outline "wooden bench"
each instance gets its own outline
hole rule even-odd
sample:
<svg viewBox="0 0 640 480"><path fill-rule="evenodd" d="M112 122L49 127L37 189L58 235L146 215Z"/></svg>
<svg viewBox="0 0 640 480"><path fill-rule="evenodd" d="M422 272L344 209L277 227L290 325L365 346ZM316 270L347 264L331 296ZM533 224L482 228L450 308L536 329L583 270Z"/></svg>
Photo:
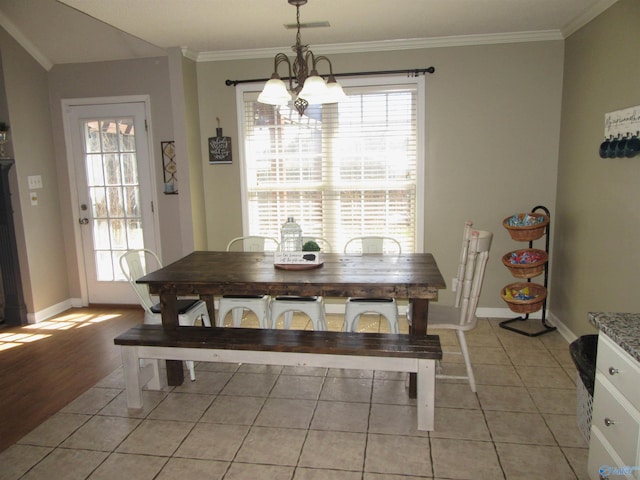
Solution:
<svg viewBox="0 0 640 480"><path fill-rule="evenodd" d="M143 367L139 359L166 360L189 360L209 362L244 363L274 365L412 372L417 373L417 413L419 430L434 430L435 362L443 357L438 335L419 337L402 334L366 333L353 333L329 331L282 330L266 329L181 327L169 332L159 325L138 325L114 339L114 343L122 347L127 403L129 408L142 408L142 388L161 389L163 385L157 361L145 362Z"/></svg>

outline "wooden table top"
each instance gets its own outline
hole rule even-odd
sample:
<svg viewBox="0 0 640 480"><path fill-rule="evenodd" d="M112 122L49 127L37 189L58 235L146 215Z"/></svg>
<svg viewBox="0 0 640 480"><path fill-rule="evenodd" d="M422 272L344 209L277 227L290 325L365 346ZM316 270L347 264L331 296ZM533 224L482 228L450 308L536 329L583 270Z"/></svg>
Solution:
<svg viewBox="0 0 640 480"><path fill-rule="evenodd" d="M273 253L196 251L171 264L140 278L137 282L148 284L151 294L172 293L177 295L200 294L209 295L266 293L273 295L322 295L328 297L375 296L437 300L439 290L447 287L432 254L425 253L403 254L398 256L384 255L354 255L331 253L322 254L323 265L313 269L296 271L274 268Z"/></svg>

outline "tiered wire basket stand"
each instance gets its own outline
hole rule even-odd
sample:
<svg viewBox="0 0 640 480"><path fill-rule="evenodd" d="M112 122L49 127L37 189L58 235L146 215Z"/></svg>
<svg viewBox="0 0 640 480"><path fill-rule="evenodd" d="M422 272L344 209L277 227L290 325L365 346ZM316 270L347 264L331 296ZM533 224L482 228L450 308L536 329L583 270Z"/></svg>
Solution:
<svg viewBox="0 0 640 480"><path fill-rule="evenodd" d="M548 259L550 239L550 212L546 207L539 205L530 210L532 214L543 212L549 220L543 228L545 260L538 265L509 265L503 258L503 262L510 270L513 276L524 281L526 277L526 282L515 283L511 285L520 288L528 287L532 292L544 297L543 301L515 302L508 303L511 310L522 315L500 322L500 327L529 337L536 337L553 331L557 328L548 324L546 320L546 316L548 277ZM541 330L517 328L518 323L530 321L530 313L536 312L541 309ZM533 249L535 239L528 239L525 227L520 238L517 233L510 231L512 238L518 241L528 241L529 249ZM531 278L541 274L543 272L543 285L532 282ZM505 228L509 229L506 224Z"/></svg>

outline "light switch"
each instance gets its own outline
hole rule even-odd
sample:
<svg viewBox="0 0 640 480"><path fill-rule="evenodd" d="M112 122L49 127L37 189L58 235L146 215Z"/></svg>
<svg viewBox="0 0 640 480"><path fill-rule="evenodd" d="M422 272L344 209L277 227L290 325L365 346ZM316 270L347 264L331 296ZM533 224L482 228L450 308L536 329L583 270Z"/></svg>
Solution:
<svg viewBox="0 0 640 480"><path fill-rule="evenodd" d="M41 175L33 175L27 177L29 190L39 189L43 188L42 180Z"/></svg>
<svg viewBox="0 0 640 480"><path fill-rule="evenodd" d="M33 206L37 206L38 204L38 197L36 192L30 192L31 205Z"/></svg>

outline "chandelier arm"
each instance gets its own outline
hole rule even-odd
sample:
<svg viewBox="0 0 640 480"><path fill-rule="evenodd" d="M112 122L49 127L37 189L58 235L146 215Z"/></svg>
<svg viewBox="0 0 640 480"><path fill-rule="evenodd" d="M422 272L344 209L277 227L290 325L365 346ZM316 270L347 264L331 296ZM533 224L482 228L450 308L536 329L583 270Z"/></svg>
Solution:
<svg viewBox="0 0 640 480"><path fill-rule="evenodd" d="M323 60L327 62L329 65L329 74L330 76L334 76L332 68L332 64L330 60L327 56L322 55L318 56L314 56L312 53L313 66L313 70L317 70L317 63Z"/></svg>
<svg viewBox="0 0 640 480"><path fill-rule="evenodd" d="M274 73L278 75L278 66L282 63L286 63L288 70L288 75L289 89L293 91L292 76L292 67L288 56L283 53L278 53L274 58Z"/></svg>

